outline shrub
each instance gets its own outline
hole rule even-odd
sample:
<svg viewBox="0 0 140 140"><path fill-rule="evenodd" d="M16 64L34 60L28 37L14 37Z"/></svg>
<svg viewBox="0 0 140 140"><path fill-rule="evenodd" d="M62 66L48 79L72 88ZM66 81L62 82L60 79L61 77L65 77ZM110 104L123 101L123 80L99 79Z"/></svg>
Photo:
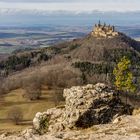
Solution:
<svg viewBox="0 0 140 140"><path fill-rule="evenodd" d="M24 94L24 98L25 97L31 100L35 100L40 99L41 93L41 88L35 87L34 84L33 84L29 85L29 86L25 88L25 92L27 93Z"/></svg>
<svg viewBox="0 0 140 140"><path fill-rule="evenodd" d="M18 125L19 123L23 118L23 112L22 114L21 108L17 107L13 107L15 108L11 108L8 112L8 119L10 119L14 124Z"/></svg>
<svg viewBox="0 0 140 140"><path fill-rule="evenodd" d="M41 134L47 131L49 124L49 119L51 119L47 116L48 117L43 117L43 115L40 121L40 129L38 130L40 134Z"/></svg>

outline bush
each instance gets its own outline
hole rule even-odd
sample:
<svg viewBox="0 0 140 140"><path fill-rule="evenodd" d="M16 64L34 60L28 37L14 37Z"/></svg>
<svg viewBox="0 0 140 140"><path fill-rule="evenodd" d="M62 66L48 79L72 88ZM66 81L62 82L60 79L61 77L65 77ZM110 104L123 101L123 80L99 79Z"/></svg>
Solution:
<svg viewBox="0 0 140 140"><path fill-rule="evenodd" d="M35 82L31 83L27 86L25 87L24 88L25 92L24 97L25 97L31 100L36 100L40 99L41 93L41 85L39 85Z"/></svg>
<svg viewBox="0 0 140 140"><path fill-rule="evenodd" d="M23 96L31 100L35 100L40 99L41 93L41 79L37 76L32 76L24 80L23 85L23 89L25 90L25 94Z"/></svg>
<svg viewBox="0 0 140 140"><path fill-rule="evenodd" d="M8 111L8 119L10 119L14 124L18 125L19 123L23 118L23 114L21 110L21 108L17 107L15 107L11 109Z"/></svg>
<svg viewBox="0 0 140 140"><path fill-rule="evenodd" d="M40 121L40 129L38 130L40 134L41 134L47 131L49 124L49 119L51 118L47 117L43 117L43 115Z"/></svg>
<svg viewBox="0 0 140 140"><path fill-rule="evenodd" d="M31 84L31 85L25 88L25 92L27 93L24 94L24 98L25 97L31 100L36 100L40 99L41 93L41 88L35 87L34 84Z"/></svg>

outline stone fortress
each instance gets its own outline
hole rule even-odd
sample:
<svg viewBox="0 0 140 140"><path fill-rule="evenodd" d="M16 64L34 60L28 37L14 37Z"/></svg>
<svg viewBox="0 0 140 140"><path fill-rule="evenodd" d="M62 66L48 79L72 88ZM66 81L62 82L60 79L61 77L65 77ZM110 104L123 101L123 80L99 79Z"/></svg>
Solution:
<svg viewBox="0 0 140 140"><path fill-rule="evenodd" d="M115 27L114 26L106 25L105 22L103 26L100 22L100 20L98 24L95 24L93 31L91 33L92 36L99 38L112 38L119 35L119 34L116 30L115 32Z"/></svg>

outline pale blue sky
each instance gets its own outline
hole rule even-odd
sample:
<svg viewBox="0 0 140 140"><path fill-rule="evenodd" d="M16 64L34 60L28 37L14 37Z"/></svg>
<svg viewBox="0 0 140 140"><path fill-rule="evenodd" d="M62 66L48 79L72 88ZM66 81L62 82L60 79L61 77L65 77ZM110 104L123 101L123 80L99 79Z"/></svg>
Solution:
<svg viewBox="0 0 140 140"><path fill-rule="evenodd" d="M0 0L2 3L2 1L5 2L100 2L104 3L109 2L117 2L128 3L139 2L139 0Z"/></svg>
<svg viewBox="0 0 140 140"><path fill-rule="evenodd" d="M38 10L55 11L59 10L74 11L80 12L83 11L89 12L94 10L107 11L136 11L140 10L140 0L0 0L0 9L7 9L5 8L12 9L30 10L34 10L34 9Z"/></svg>

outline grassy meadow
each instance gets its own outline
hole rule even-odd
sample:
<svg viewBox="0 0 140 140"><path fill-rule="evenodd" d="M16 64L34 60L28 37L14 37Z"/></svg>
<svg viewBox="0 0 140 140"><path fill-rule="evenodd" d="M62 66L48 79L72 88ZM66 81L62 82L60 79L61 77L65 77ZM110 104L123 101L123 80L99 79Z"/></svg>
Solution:
<svg viewBox="0 0 140 140"><path fill-rule="evenodd" d="M45 111L50 108L55 107L55 103L53 99L53 94L54 96L55 92L54 90L48 90L47 87L44 86L42 89L42 95L40 99L39 100L31 101L26 98L23 97L24 92L26 92L22 89L19 89L11 91L10 93L3 96L3 97L0 101L1 108L0 109L0 133L7 132L7 131L12 133L13 131L14 133L22 130L28 127L31 127L32 125L32 121L34 117L37 112L41 112ZM7 115L9 110L15 107L20 107L23 113L23 119L20 123L19 125L15 125L12 121L9 120ZM63 104L63 101L59 103L59 104Z"/></svg>

